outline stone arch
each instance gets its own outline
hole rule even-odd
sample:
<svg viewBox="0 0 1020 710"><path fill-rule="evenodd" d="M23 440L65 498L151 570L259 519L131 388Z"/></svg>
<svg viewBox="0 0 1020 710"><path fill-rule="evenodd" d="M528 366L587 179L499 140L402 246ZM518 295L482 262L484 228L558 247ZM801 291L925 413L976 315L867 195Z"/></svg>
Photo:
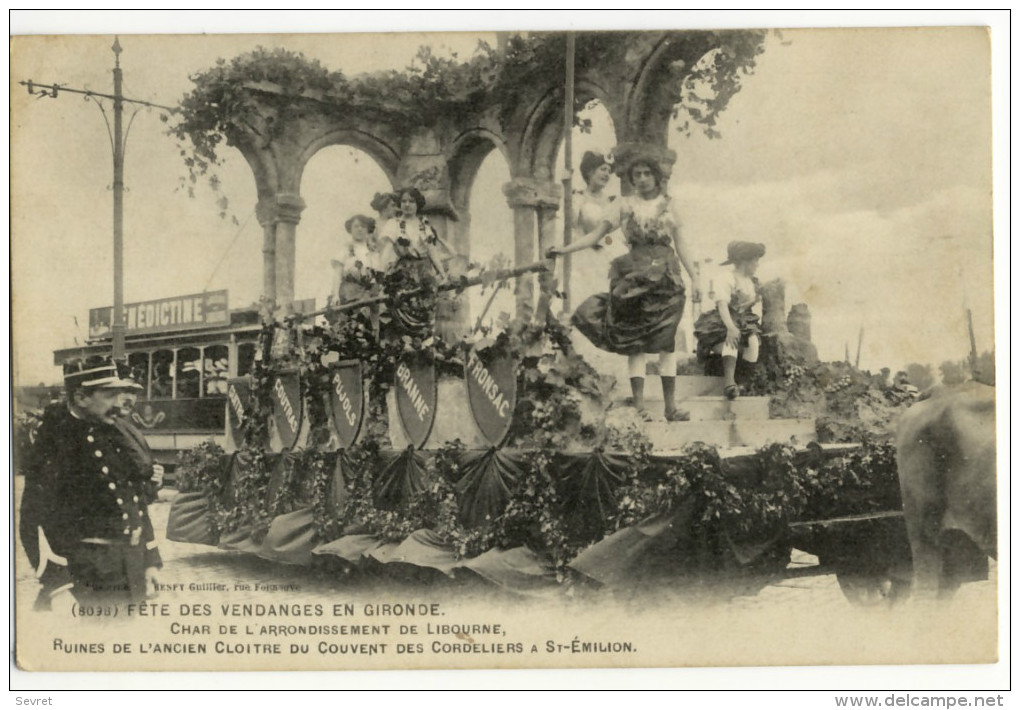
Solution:
<svg viewBox="0 0 1020 710"><path fill-rule="evenodd" d="M258 201L271 198L279 191L279 180L276 161L272 155L264 151L260 151L250 146L240 145L239 150L252 171L255 183Z"/></svg>
<svg viewBox="0 0 1020 710"><path fill-rule="evenodd" d="M553 180L557 172L555 162L563 136L563 96L560 87L553 86L548 88L529 113L527 122L521 140L520 157L517 174L530 176L542 180ZM606 107L618 136L621 123L621 113L619 105L613 98L612 93L596 81L582 75L575 80L575 95L582 103L597 99Z"/></svg>
<svg viewBox="0 0 1020 710"><path fill-rule="evenodd" d="M384 172L392 187L396 186L396 178L401 156L395 148L374 133L360 128L344 127L337 127L321 133L306 144L298 156L296 170L294 190L298 190L305 166L316 153L324 148L335 145L346 145L362 151L374 160Z"/></svg>
<svg viewBox="0 0 1020 710"><path fill-rule="evenodd" d="M625 131L620 137L621 141L651 144L665 146L668 138L668 128L674 106L675 90L669 87L667 66L673 62L682 61L687 72L707 54L720 46L718 41L713 41L711 33L697 33L690 36L687 41L679 43L667 35L662 36L654 45L640 64L631 82L625 115Z"/></svg>
<svg viewBox="0 0 1020 710"><path fill-rule="evenodd" d="M511 167L508 149L503 137L486 128L476 127L464 131L454 139L448 152L448 172L450 184L450 201L459 218L454 224L453 236L454 246L461 254L470 254L469 238L471 225L471 212L470 195L479 169L483 162L494 149L502 155L508 167Z"/></svg>
<svg viewBox="0 0 1020 710"><path fill-rule="evenodd" d="M666 61L670 44L667 37L663 37L658 42L638 69L631 86L630 98L627 109L625 125L625 140L640 140L647 141L652 137L647 134L646 123L648 119L647 113L650 96L652 80L661 69Z"/></svg>

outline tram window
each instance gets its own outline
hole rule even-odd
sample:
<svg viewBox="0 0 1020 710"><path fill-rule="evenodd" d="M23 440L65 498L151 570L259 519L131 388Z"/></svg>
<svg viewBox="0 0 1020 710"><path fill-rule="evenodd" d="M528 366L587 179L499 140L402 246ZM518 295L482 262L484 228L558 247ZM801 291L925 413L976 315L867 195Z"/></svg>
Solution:
<svg viewBox="0 0 1020 710"><path fill-rule="evenodd" d="M204 350L205 365L204 372L204 396L225 395L227 390L226 380L228 369L228 349L226 345L207 346Z"/></svg>
<svg viewBox="0 0 1020 710"><path fill-rule="evenodd" d="M196 398L200 396L201 369L202 363L199 348L183 348L177 351L177 374L176 395L177 399L186 398Z"/></svg>
<svg viewBox="0 0 1020 710"><path fill-rule="evenodd" d="M173 388L172 371L174 355L172 350L160 350L152 354L152 399L170 399L173 395Z"/></svg>
<svg viewBox="0 0 1020 710"><path fill-rule="evenodd" d="M128 365L131 376L135 381L147 390L149 378L149 352L137 352L129 354L128 359Z"/></svg>
<svg viewBox="0 0 1020 710"><path fill-rule="evenodd" d="M256 348L255 343L243 343L238 345L237 349L238 355L237 372L238 376L250 374L253 368Z"/></svg>

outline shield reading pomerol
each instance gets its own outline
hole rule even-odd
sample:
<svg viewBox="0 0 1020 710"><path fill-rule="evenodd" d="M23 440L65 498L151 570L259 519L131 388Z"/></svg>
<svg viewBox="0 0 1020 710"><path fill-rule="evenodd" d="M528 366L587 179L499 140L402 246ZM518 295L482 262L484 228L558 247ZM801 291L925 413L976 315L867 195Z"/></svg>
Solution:
<svg viewBox="0 0 1020 710"><path fill-rule="evenodd" d="M355 443L362 424L364 405L363 383L361 362L357 360L348 360L337 363L330 368L330 379L329 400L334 426L341 448L350 448Z"/></svg>
<svg viewBox="0 0 1020 710"><path fill-rule="evenodd" d="M469 402L474 419L485 438L493 446L498 446L503 441L510 429L516 404L517 388L516 366L512 357L506 354L493 355L486 352L480 353L472 347L468 352L465 374Z"/></svg>
<svg viewBox="0 0 1020 710"><path fill-rule="evenodd" d="M396 401L400 419L406 433L414 448L421 448L427 440L432 428L436 413L436 405L438 397L438 388L434 362L430 357L414 354L401 357L397 363L395 379Z"/></svg>
<svg viewBox="0 0 1020 710"><path fill-rule="evenodd" d="M250 401L251 383L249 376L228 379L227 390L227 412L228 426L235 445L239 445L243 441L244 433L248 423L248 409Z"/></svg>
<svg viewBox="0 0 1020 710"><path fill-rule="evenodd" d="M271 396L273 411L273 418L280 443L283 448L292 448L296 442L301 424L302 408L300 381L299 373L295 370L277 373L273 378L271 389Z"/></svg>

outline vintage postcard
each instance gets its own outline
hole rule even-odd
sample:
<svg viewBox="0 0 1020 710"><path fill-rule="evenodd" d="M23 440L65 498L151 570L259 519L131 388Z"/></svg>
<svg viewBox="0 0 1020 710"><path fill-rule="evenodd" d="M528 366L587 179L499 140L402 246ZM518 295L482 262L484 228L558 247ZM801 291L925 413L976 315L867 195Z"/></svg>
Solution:
<svg viewBox="0 0 1020 710"><path fill-rule="evenodd" d="M16 665L26 671L145 671L598 668L796 665L994 664L998 659L999 569L997 540L990 35L986 27L869 28L249 35L11 36L11 254L15 438L13 489Z"/></svg>

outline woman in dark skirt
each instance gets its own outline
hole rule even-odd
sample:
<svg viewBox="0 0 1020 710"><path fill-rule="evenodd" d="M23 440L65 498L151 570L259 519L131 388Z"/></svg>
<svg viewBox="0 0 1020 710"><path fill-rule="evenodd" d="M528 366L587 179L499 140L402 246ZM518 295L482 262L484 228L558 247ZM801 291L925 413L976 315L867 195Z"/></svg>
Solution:
<svg viewBox="0 0 1020 710"><path fill-rule="evenodd" d="M399 190L396 195L402 214L389 221L383 230L382 237L384 244L381 261L390 272L400 272L411 283L434 288L449 276L451 264L458 256L438 235L426 216L422 212L427 201L418 189L411 187ZM460 340L459 303L451 293L441 294L425 310L417 298L401 304L392 304L390 310L395 322L407 333L423 334L432 327L437 337L451 343Z"/></svg>
<svg viewBox="0 0 1020 710"><path fill-rule="evenodd" d="M692 280L694 300L700 291L681 231L681 224L672 201L662 190L663 175L657 161L648 157L636 157L625 172L636 193L614 203L596 228L569 246L550 249L550 257L594 247L607 234L618 227L622 229L629 247L628 253L613 260L610 269L610 291L590 297L579 306L571 322L600 349L628 356L628 366L634 404L643 418L649 419L643 397L646 354L658 354L667 421L689 420L688 412L677 408L675 401L675 335L685 307L685 289L680 270L681 263Z"/></svg>

